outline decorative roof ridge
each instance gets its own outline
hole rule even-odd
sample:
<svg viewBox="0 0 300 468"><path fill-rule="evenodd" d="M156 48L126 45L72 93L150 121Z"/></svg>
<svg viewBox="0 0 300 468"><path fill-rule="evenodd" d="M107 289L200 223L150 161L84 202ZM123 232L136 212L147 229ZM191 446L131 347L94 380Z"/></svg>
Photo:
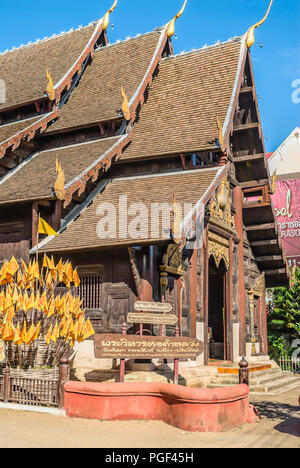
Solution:
<svg viewBox="0 0 300 468"><path fill-rule="evenodd" d="M233 122L234 112L237 105L239 90L241 86L241 82L243 70L245 63L248 49L246 43L247 33L240 37L241 42L238 66L234 85L231 100L227 112L223 126L223 135L225 143L229 151L229 135L233 128Z"/></svg>
<svg viewBox="0 0 300 468"><path fill-rule="evenodd" d="M222 42L218 41L214 44L209 45L205 44L205 45L199 48L195 48L189 51L183 51L179 53L172 56L165 57L161 60L165 61L185 56L215 48L220 47L224 45L226 45L230 43L242 41L245 36L246 35L241 35L243 36L235 36L227 40Z"/></svg>
<svg viewBox="0 0 300 468"><path fill-rule="evenodd" d="M21 44L20 46L9 48L11 49L7 49L4 51L0 52L0 57L4 55L12 53L20 50L26 48L40 44L60 37L65 36L74 32L81 31L79 30L90 28L88 27L94 26L99 22L97 21L92 21L92 22L85 26L80 25L76 28L69 28L71 29L67 31L63 31L60 33L55 33L51 36L47 36L42 39L37 39L34 41L30 41L26 44Z"/></svg>
<svg viewBox="0 0 300 468"><path fill-rule="evenodd" d="M136 180L140 180L144 179L164 177L175 176L185 176L191 174L196 174L214 171L216 172L216 174L225 166L219 167L221 166L214 166L212 167L204 167L195 169L183 170L171 170L167 172L163 172L148 174L128 176L126 177L117 177L112 179L111 181L112 183L124 181Z"/></svg>
<svg viewBox="0 0 300 468"><path fill-rule="evenodd" d="M8 148L12 146L12 151L16 150L20 145L22 140L25 139L30 142L34 137L37 131L43 132L47 127L49 122L56 118L60 115L60 111L58 108L54 108L53 111L49 112L45 114L39 119L27 127L25 129L21 130L11 137L1 142L0 143L0 159L3 158Z"/></svg>
<svg viewBox="0 0 300 468"><path fill-rule="evenodd" d="M26 122L31 120L38 119L39 117L43 118L46 113L44 114L36 115L32 117L28 117L23 119L17 120L3 124L0 125L0 129L5 128L10 126L15 125L19 123Z"/></svg>
<svg viewBox="0 0 300 468"><path fill-rule="evenodd" d="M71 202L73 194L77 192L79 196L85 191L86 185L89 180L93 180L91 181L94 182L98 179L100 170L107 172L110 168L112 164L113 160L117 160L120 159L122 153L127 144L131 142L133 136L133 132L126 134L119 137L117 141L107 150L103 153L91 164L79 174L71 181L65 185L65 195L64 208L66 208Z"/></svg>
<svg viewBox="0 0 300 468"><path fill-rule="evenodd" d="M95 139L87 141L79 142L81 143L69 144L64 146L54 147L56 148L45 149L39 152L42 153L51 152L64 150L69 148L73 148L86 145L93 144L106 141L113 140L119 140L120 138L120 136L111 136L113 137L101 138Z"/></svg>
<svg viewBox="0 0 300 468"><path fill-rule="evenodd" d="M84 213L91 205L94 201L96 197L106 189L108 185L117 182L132 180L140 180L141 178L162 177L173 175L180 175L184 176L188 173L200 173L214 169L216 173L213 180L208 188L196 205L197 206L201 203L206 203L213 195L216 189L226 175L229 173L230 166L228 163L226 166L213 168L183 171L176 171L172 172L140 176L136 176L111 179L113 178L104 178L82 203L82 204L73 208L63 221L58 233L60 235ZM47 244L53 240L57 236L48 236L40 242L38 246L31 249L30 254L36 253L37 249L40 250ZM189 218L193 216L194 210L188 214L182 222L185 233L186 235L190 227Z"/></svg>
<svg viewBox="0 0 300 468"><path fill-rule="evenodd" d="M165 27L158 27L160 28L155 28L154 30L144 33L139 33L134 36L128 36L124 39L119 39L112 43L108 43L107 45L99 47L100 48L95 49L95 53L105 50L112 47L117 46L121 44L126 43L132 40L136 39L140 37L144 37L155 33L159 33L163 31L164 31Z"/></svg>
<svg viewBox="0 0 300 468"><path fill-rule="evenodd" d="M62 221L60 229L58 231L59 235L63 233L69 226L71 224L78 219L78 218L93 202L95 198L99 194L104 191L107 185L111 180L109 179L103 179L98 185L88 196L80 205L74 207L66 217ZM32 254L36 253L37 251L41 249L47 244L53 240L57 236L51 236L51 235L46 237L46 238L39 242L38 246L32 248L29 253Z"/></svg>

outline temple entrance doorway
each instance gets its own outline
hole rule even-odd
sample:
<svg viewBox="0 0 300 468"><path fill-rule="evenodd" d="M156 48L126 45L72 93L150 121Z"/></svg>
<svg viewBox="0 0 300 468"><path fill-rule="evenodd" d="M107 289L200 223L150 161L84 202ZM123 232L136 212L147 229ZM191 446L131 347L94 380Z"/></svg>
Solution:
<svg viewBox="0 0 300 468"><path fill-rule="evenodd" d="M227 360L227 336L226 329L227 331L226 316L226 267L224 262L222 259L218 267L213 257L211 257L209 261L209 294L208 317L208 335L209 351L208 355L210 360L211 359L223 361Z"/></svg>

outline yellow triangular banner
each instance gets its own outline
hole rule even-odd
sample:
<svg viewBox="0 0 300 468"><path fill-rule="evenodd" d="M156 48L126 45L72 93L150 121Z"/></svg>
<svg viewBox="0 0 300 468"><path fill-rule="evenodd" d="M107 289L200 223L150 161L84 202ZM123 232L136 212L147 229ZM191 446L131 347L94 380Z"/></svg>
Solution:
<svg viewBox="0 0 300 468"><path fill-rule="evenodd" d="M39 222L39 234L45 234L49 236L58 236L58 234L45 220L40 217Z"/></svg>

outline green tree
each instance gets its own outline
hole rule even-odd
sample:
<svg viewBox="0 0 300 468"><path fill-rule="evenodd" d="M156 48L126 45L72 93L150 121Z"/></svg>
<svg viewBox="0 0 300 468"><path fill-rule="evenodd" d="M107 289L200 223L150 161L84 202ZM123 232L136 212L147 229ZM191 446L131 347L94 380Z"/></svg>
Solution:
<svg viewBox="0 0 300 468"><path fill-rule="evenodd" d="M300 336L300 270L298 267L294 267L291 273L290 287L278 287L270 291L270 296L271 300L269 309L268 322L268 338L271 356L275 359L281 356L291 355L291 347L292 341Z"/></svg>

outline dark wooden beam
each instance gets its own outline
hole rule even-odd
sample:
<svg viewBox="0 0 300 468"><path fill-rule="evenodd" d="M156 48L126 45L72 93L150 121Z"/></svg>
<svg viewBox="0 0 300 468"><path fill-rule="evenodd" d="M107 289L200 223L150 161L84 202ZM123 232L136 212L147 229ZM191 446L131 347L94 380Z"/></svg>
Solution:
<svg viewBox="0 0 300 468"><path fill-rule="evenodd" d="M257 231L261 230L265 230L276 229L276 227L275 223L268 223L266 224L254 225L246 227L246 231L249 232Z"/></svg>
<svg viewBox="0 0 300 468"><path fill-rule="evenodd" d="M265 156L264 153L259 153L261 154L257 154L244 156L235 157L233 158L233 162L237 163L241 163L257 161L264 160Z"/></svg>
<svg viewBox="0 0 300 468"><path fill-rule="evenodd" d="M245 131L257 128L259 128L259 122L254 122L256 123L252 123L236 126L233 129L234 133L235 132Z"/></svg>
<svg viewBox="0 0 300 468"><path fill-rule="evenodd" d="M271 256L266 256L256 257L256 261L261 263L262 262L267 262L280 261L282 260L283 262L283 257L280 255L269 255Z"/></svg>
<svg viewBox="0 0 300 468"><path fill-rule="evenodd" d="M253 87L251 86L249 87L245 87L240 89L240 92L241 94L253 92Z"/></svg>
<svg viewBox="0 0 300 468"><path fill-rule="evenodd" d="M254 241L250 242L251 247L259 247L273 245L279 245L279 243L277 239L271 239L266 240Z"/></svg>
<svg viewBox="0 0 300 468"><path fill-rule="evenodd" d="M269 186L269 180L267 179L263 179L259 180L255 180L244 182L242 182L238 185L240 185L242 189L253 188L265 186Z"/></svg>
<svg viewBox="0 0 300 468"><path fill-rule="evenodd" d="M256 201L254 202L247 202L243 203L243 209L249 209L256 208L254 209L261 208L271 207L271 204L267 202L260 202Z"/></svg>
<svg viewBox="0 0 300 468"><path fill-rule="evenodd" d="M265 274L269 276L281 275L282 273L282 275L287 274L287 272L285 268L281 268L279 269L265 270Z"/></svg>

